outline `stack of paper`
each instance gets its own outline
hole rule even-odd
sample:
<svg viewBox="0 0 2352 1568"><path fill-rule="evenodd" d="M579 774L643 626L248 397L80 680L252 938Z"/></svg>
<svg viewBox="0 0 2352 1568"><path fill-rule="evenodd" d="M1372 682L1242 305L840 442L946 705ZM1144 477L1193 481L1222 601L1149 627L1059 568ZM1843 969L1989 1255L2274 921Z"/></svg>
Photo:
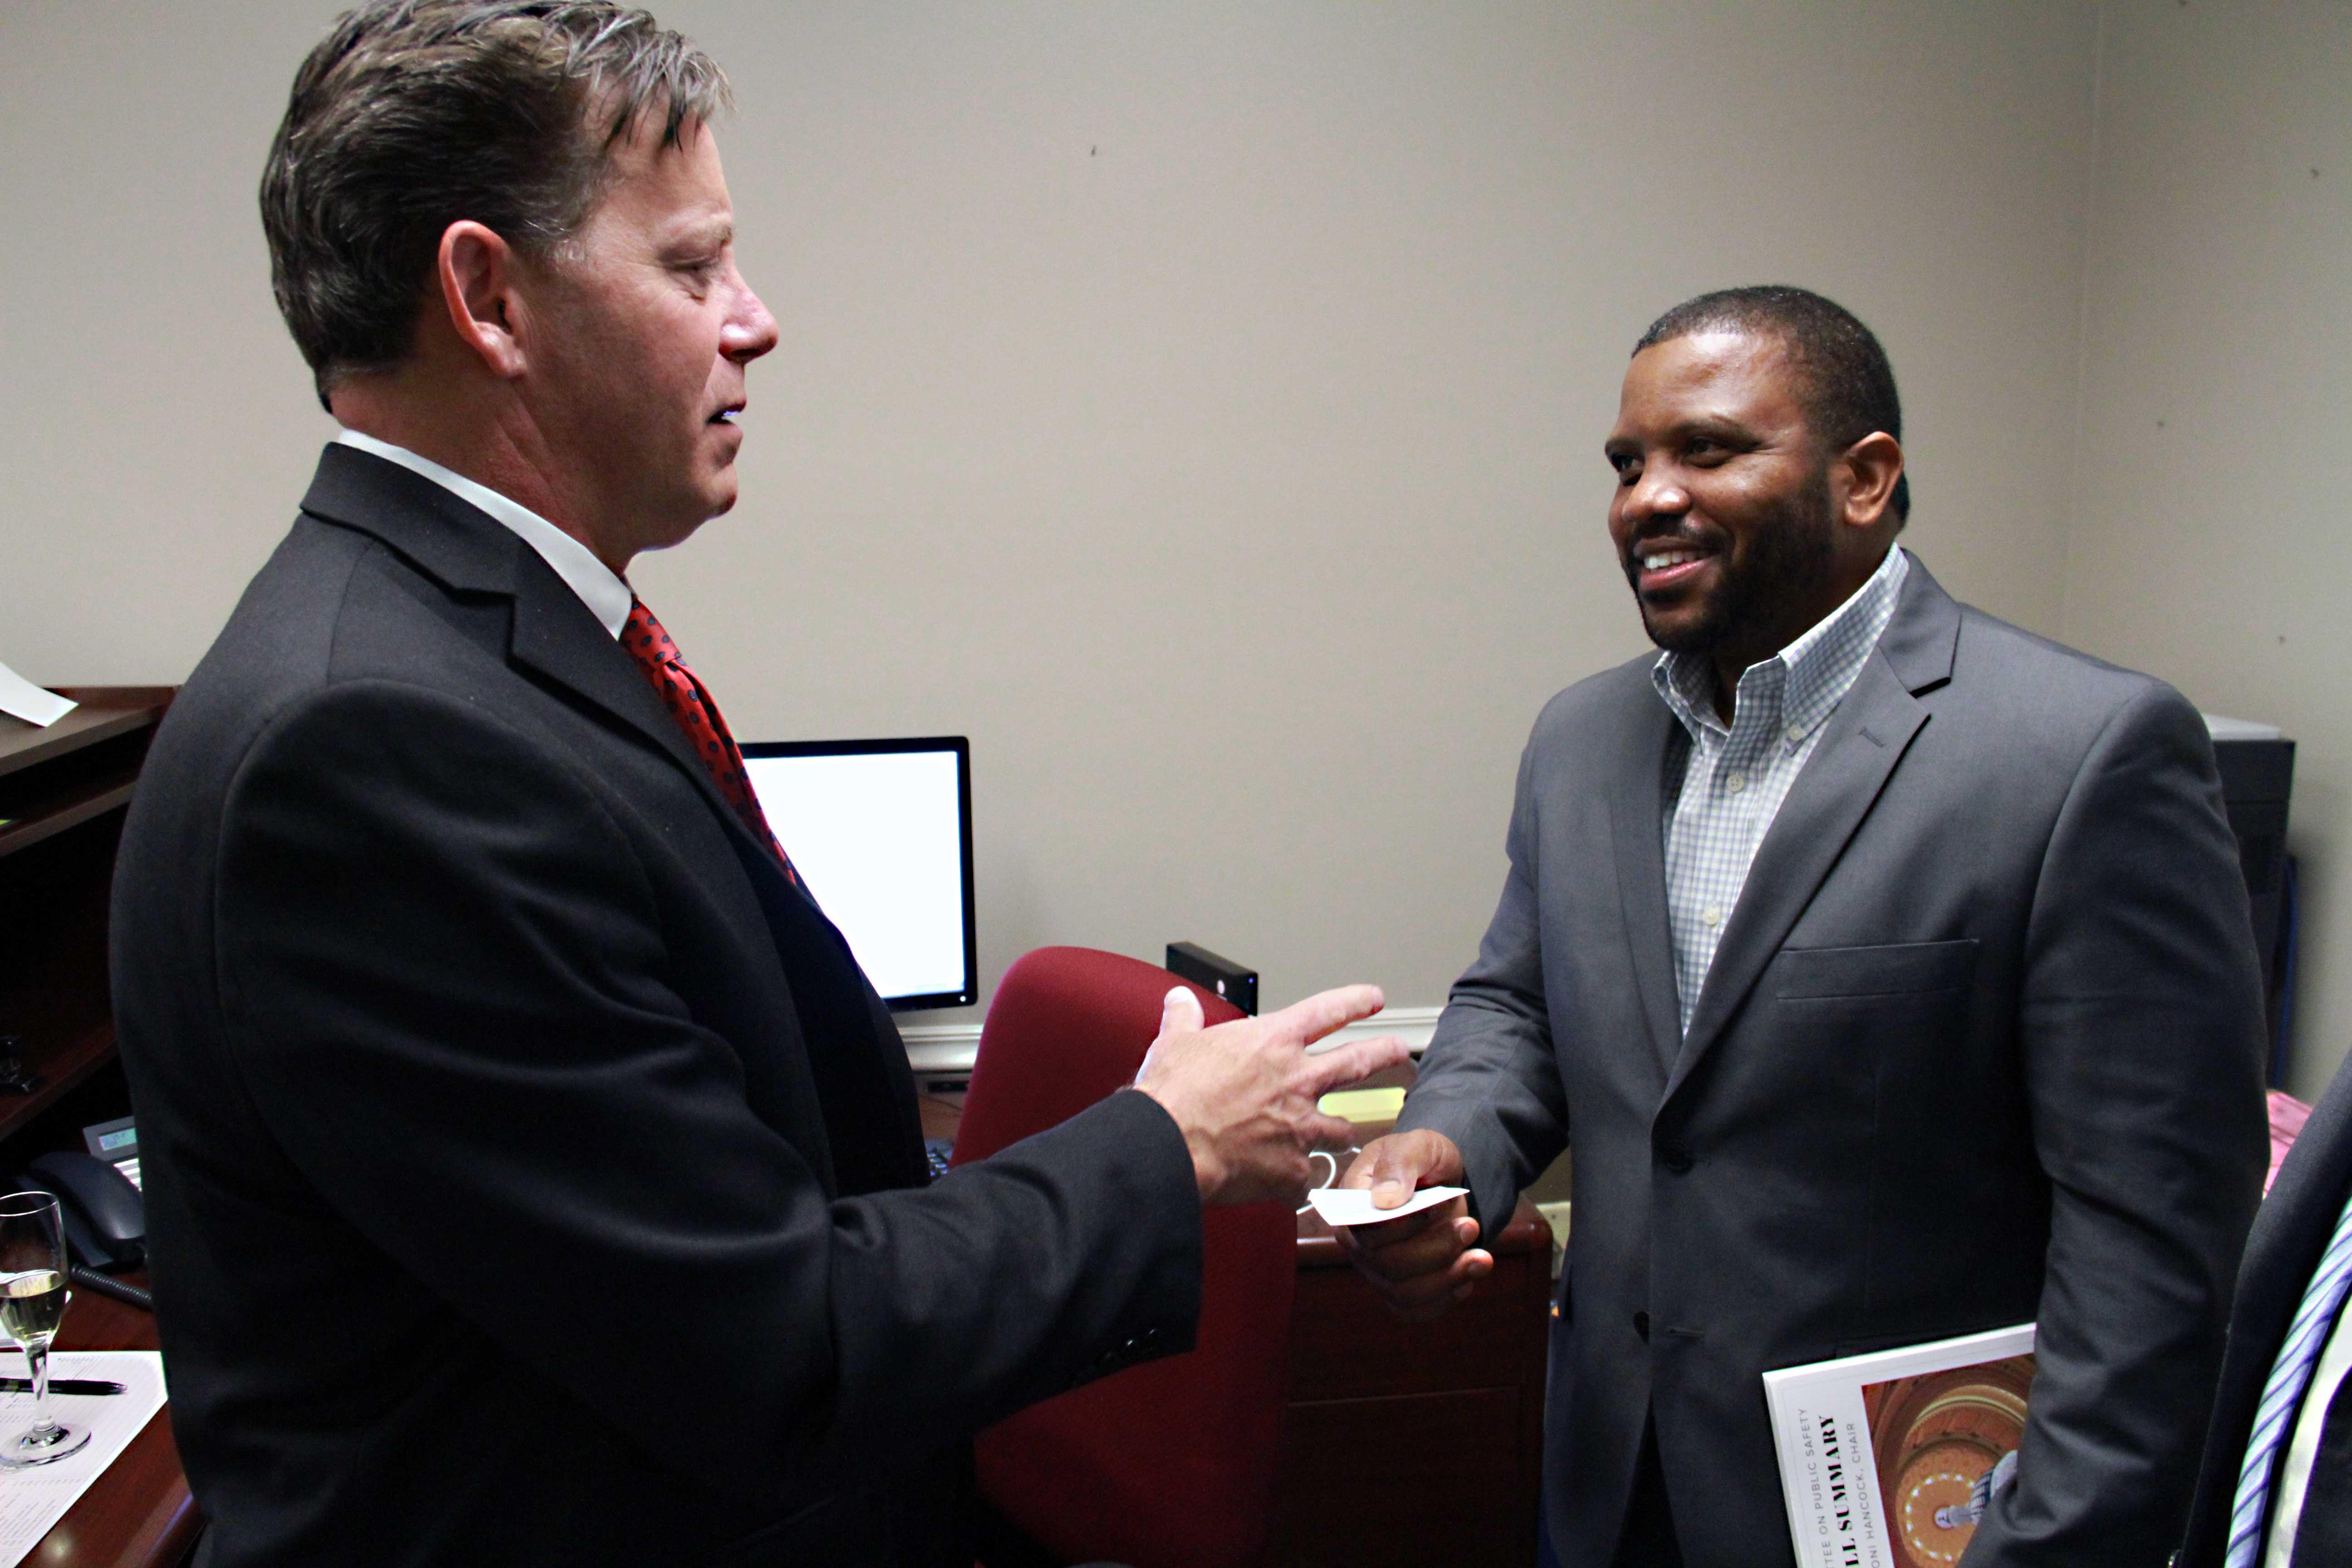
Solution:
<svg viewBox="0 0 2352 1568"><path fill-rule="evenodd" d="M161 1354L154 1352L54 1352L49 1358L50 1377L113 1381L125 1386L121 1394L50 1394L50 1409L56 1420L90 1429L90 1440L81 1450L47 1465L0 1471L0 1568L16 1568L99 1476L128 1447L166 1402ZM0 1438L12 1437L33 1423L33 1398L29 1393L0 1394ZM24 1356L12 1349L0 1355L0 1374L20 1379L26 1376Z"/></svg>
<svg viewBox="0 0 2352 1568"><path fill-rule="evenodd" d="M79 705L36 686L0 663L0 711L45 728Z"/></svg>

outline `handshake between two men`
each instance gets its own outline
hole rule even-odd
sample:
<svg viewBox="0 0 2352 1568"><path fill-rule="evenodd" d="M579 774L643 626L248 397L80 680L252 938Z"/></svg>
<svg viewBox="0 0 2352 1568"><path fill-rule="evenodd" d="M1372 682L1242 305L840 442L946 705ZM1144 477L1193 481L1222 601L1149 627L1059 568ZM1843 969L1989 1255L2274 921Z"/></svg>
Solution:
<svg viewBox="0 0 2352 1568"><path fill-rule="evenodd" d="M1134 1085L1159 1101L1182 1131L1203 1203L1235 1204L1296 1197L1308 1186L1311 1152L1349 1149L1357 1136L1352 1123L1318 1110L1320 1096L1404 1062L1410 1054L1402 1041L1383 1037L1314 1049L1339 1030L1380 1012L1385 997L1376 985L1354 985L1325 991L1271 1015L1205 1027L1200 1003L1190 989L1176 986L1165 998L1160 1028ZM1433 1317L1465 1297L1493 1267L1492 1254L1475 1247L1480 1229L1460 1196L1391 1221L1336 1229L1341 1247L1397 1311L1413 1321ZM1339 1181L1341 1187L1370 1190L1376 1209L1400 1208L1419 1187L1459 1182L1465 1170L1460 1151L1442 1133L1423 1130L1383 1136L1363 1149Z"/></svg>

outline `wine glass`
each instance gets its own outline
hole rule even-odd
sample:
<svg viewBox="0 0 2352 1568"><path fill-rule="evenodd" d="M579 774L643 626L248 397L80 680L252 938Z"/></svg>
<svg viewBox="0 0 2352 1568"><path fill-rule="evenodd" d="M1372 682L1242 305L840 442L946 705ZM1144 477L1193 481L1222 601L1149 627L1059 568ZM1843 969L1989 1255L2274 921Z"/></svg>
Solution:
<svg viewBox="0 0 2352 1568"><path fill-rule="evenodd" d="M58 1204L50 1193L33 1191L0 1196L0 1328L26 1354L34 1393L35 1420L26 1431L0 1441L0 1468L21 1468L46 1464L79 1450L89 1441L89 1428L58 1423L48 1412L48 1350L68 1300L67 1256Z"/></svg>

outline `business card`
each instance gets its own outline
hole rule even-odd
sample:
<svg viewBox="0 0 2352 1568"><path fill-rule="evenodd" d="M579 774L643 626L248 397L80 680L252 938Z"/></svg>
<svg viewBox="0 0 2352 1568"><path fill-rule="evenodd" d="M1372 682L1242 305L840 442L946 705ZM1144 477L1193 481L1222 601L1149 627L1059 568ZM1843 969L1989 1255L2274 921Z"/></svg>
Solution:
<svg viewBox="0 0 2352 1568"><path fill-rule="evenodd" d="M1373 1225L1403 1217L1465 1194L1465 1187L1443 1185L1419 1189L1401 1206L1386 1209L1375 1207L1370 1189L1319 1188L1308 1193L1308 1200L1322 1219L1334 1227Z"/></svg>

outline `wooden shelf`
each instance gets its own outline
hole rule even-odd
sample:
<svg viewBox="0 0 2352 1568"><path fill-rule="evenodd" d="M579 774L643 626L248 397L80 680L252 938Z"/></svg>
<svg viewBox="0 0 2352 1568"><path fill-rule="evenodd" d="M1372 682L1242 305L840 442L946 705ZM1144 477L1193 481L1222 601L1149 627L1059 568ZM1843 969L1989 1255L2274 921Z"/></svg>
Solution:
<svg viewBox="0 0 2352 1568"><path fill-rule="evenodd" d="M173 695L167 688L68 688L65 693L84 704L45 729L0 715L0 858L82 826L128 804L150 735Z"/></svg>
<svg viewBox="0 0 2352 1568"><path fill-rule="evenodd" d="M0 777L156 722L164 701L110 707L89 701L44 729L6 715L0 715ZM68 689L94 692L130 691L143 692L149 689Z"/></svg>
<svg viewBox="0 0 2352 1568"><path fill-rule="evenodd" d="M136 771L107 775L57 796L44 798L16 811L16 815L0 819L0 858L126 805L132 797Z"/></svg>
<svg viewBox="0 0 2352 1568"><path fill-rule="evenodd" d="M26 1041L20 1058L28 1070L42 1076L40 1087L26 1094L0 1094L0 1142L20 1130L107 1064L115 1056L115 1036L110 1018L58 1042L44 1044L36 1037Z"/></svg>

